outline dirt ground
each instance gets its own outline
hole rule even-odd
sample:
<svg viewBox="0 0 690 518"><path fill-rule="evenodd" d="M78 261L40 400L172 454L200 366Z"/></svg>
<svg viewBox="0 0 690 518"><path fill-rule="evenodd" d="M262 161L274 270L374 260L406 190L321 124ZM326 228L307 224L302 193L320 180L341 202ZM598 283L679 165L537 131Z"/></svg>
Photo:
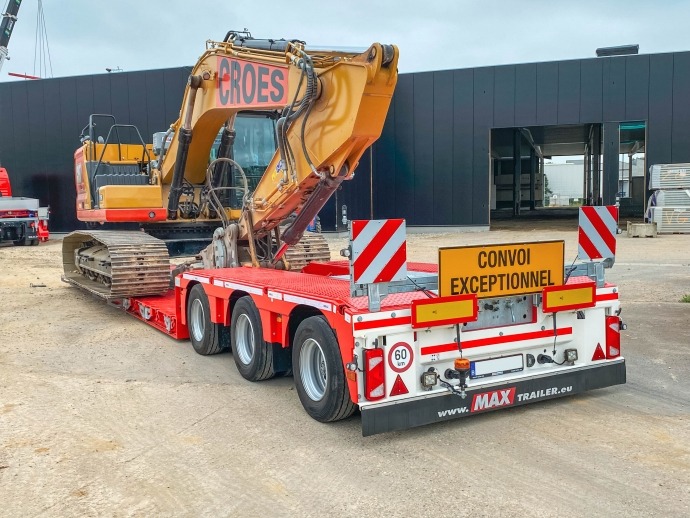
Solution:
<svg viewBox="0 0 690 518"><path fill-rule="evenodd" d="M622 339L628 370L628 384L566 398L410 430L361 438L359 415L332 425L320 424L305 415L289 377L253 384L240 377L229 353L207 358L195 354L188 342L179 343L60 281L61 263L59 238L37 247L0 247L0 295L2 299L0 355L0 515L5 516L506 516L690 516L690 305L678 302L690 289L690 236L674 235L650 239L619 237L617 264L606 277L620 286L624 320L629 326ZM575 258L577 233L569 221L556 224L525 222L484 233L410 234L408 241L409 259L435 261L438 246L557 239L566 239L566 258ZM345 246L345 238L329 237L333 252Z"/></svg>

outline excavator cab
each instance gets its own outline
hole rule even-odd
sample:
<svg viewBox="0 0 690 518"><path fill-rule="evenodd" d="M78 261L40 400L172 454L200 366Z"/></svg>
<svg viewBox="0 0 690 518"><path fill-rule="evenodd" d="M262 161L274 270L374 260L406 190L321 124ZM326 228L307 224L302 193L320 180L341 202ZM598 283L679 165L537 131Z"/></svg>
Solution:
<svg viewBox="0 0 690 518"><path fill-rule="evenodd" d="M275 128L276 112L246 112L236 118L234 123L235 137L232 153L232 157L242 169L247 180L249 193L253 192L274 156L277 146ZM224 206L234 209L242 209L242 192L238 190L222 191L221 200ZM230 185L241 186L243 181L237 168L232 168L232 181L226 178L219 179L220 185ZM215 139L210 155L211 162L219 157L222 135L222 129ZM225 172L226 176L230 168L226 168Z"/></svg>
<svg viewBox="0 0 690 518"><path fill-rule="evenodd" d="M142 224L167 221L168 217L165 209L169 188L161 178L158 167L173 136L170 132L154 133L153 144L146 144L136 126L118 123L113 115L92 114L80 137L82 145L75 153L75 180L77 191L77 211L79 220L97 223L137 222ZM241 113L234 121L235 136L231 156L242 168L248 184L248 191L252 192L261 178L274 155L277 147L275 128L276 112L256 112ZM205 185L185 182L179 208L180 220L204 219L202 212ZM216 180L217 185L228 187L244 185L237 168L225 167ZM220 191L223 206L240 211L244 194L240 188ZM210 150L209 162L218 158L222 132L221 128Z"/></svg>

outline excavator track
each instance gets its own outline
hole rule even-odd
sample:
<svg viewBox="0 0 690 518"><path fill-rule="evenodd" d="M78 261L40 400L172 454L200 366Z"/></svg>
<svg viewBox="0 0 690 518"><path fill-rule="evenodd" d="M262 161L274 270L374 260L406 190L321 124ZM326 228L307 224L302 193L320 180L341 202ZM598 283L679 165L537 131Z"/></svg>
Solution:
<svg viewBox="0 0 690 518"><path fill-rule="evenodd" d="M331 260L330 250L328 244L322 234L319 233L305 232L299 242L295 245L288 248L285 257L290 267L290 271L299 271L312 261L326 262Z"/></svg>
<svg viewBox="0 0 690 518"><path fill-rule="evenodd" d="M77 286L105 299L138 296L158 295L166 292L170 286L170 266L168 252L164 242L140 231L104 231L75 231L66 236L63 241L63 281Z"/></svg>

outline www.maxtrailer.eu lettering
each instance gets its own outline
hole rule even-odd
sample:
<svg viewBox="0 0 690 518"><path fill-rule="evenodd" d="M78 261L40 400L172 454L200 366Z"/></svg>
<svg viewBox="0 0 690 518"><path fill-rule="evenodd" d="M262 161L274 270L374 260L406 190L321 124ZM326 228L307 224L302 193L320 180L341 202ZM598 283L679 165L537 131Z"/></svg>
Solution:
<svg viewBox="0 0 690 518"><path fill-rule="evenodd" d="M517 398L519 402L535 399L541 398L549 396L562 394L566 394L572 391L573 387L571 385L566 387L556 387L529 392L525 393L517 394Z"/></svg>

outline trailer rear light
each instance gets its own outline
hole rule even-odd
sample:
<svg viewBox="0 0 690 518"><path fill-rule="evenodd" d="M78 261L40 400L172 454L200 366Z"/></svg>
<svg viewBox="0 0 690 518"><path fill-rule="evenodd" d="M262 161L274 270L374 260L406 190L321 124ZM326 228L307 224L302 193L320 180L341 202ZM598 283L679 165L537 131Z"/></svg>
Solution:
<svg viewBox="0 0 690 518"><path fill-rule="evenodd" d="M385 395L385 375L384 366L385 366L383 349L379 348L369 349L364 350L364 386L365 398L370 401L374 401L382 399Z"/></svg>
<svg viewBox="0 0 690 518"><path fill-rule="evenodd" d="M620 318L617 316L606 316L606 359L613 359L620 356Z"/></svg>

